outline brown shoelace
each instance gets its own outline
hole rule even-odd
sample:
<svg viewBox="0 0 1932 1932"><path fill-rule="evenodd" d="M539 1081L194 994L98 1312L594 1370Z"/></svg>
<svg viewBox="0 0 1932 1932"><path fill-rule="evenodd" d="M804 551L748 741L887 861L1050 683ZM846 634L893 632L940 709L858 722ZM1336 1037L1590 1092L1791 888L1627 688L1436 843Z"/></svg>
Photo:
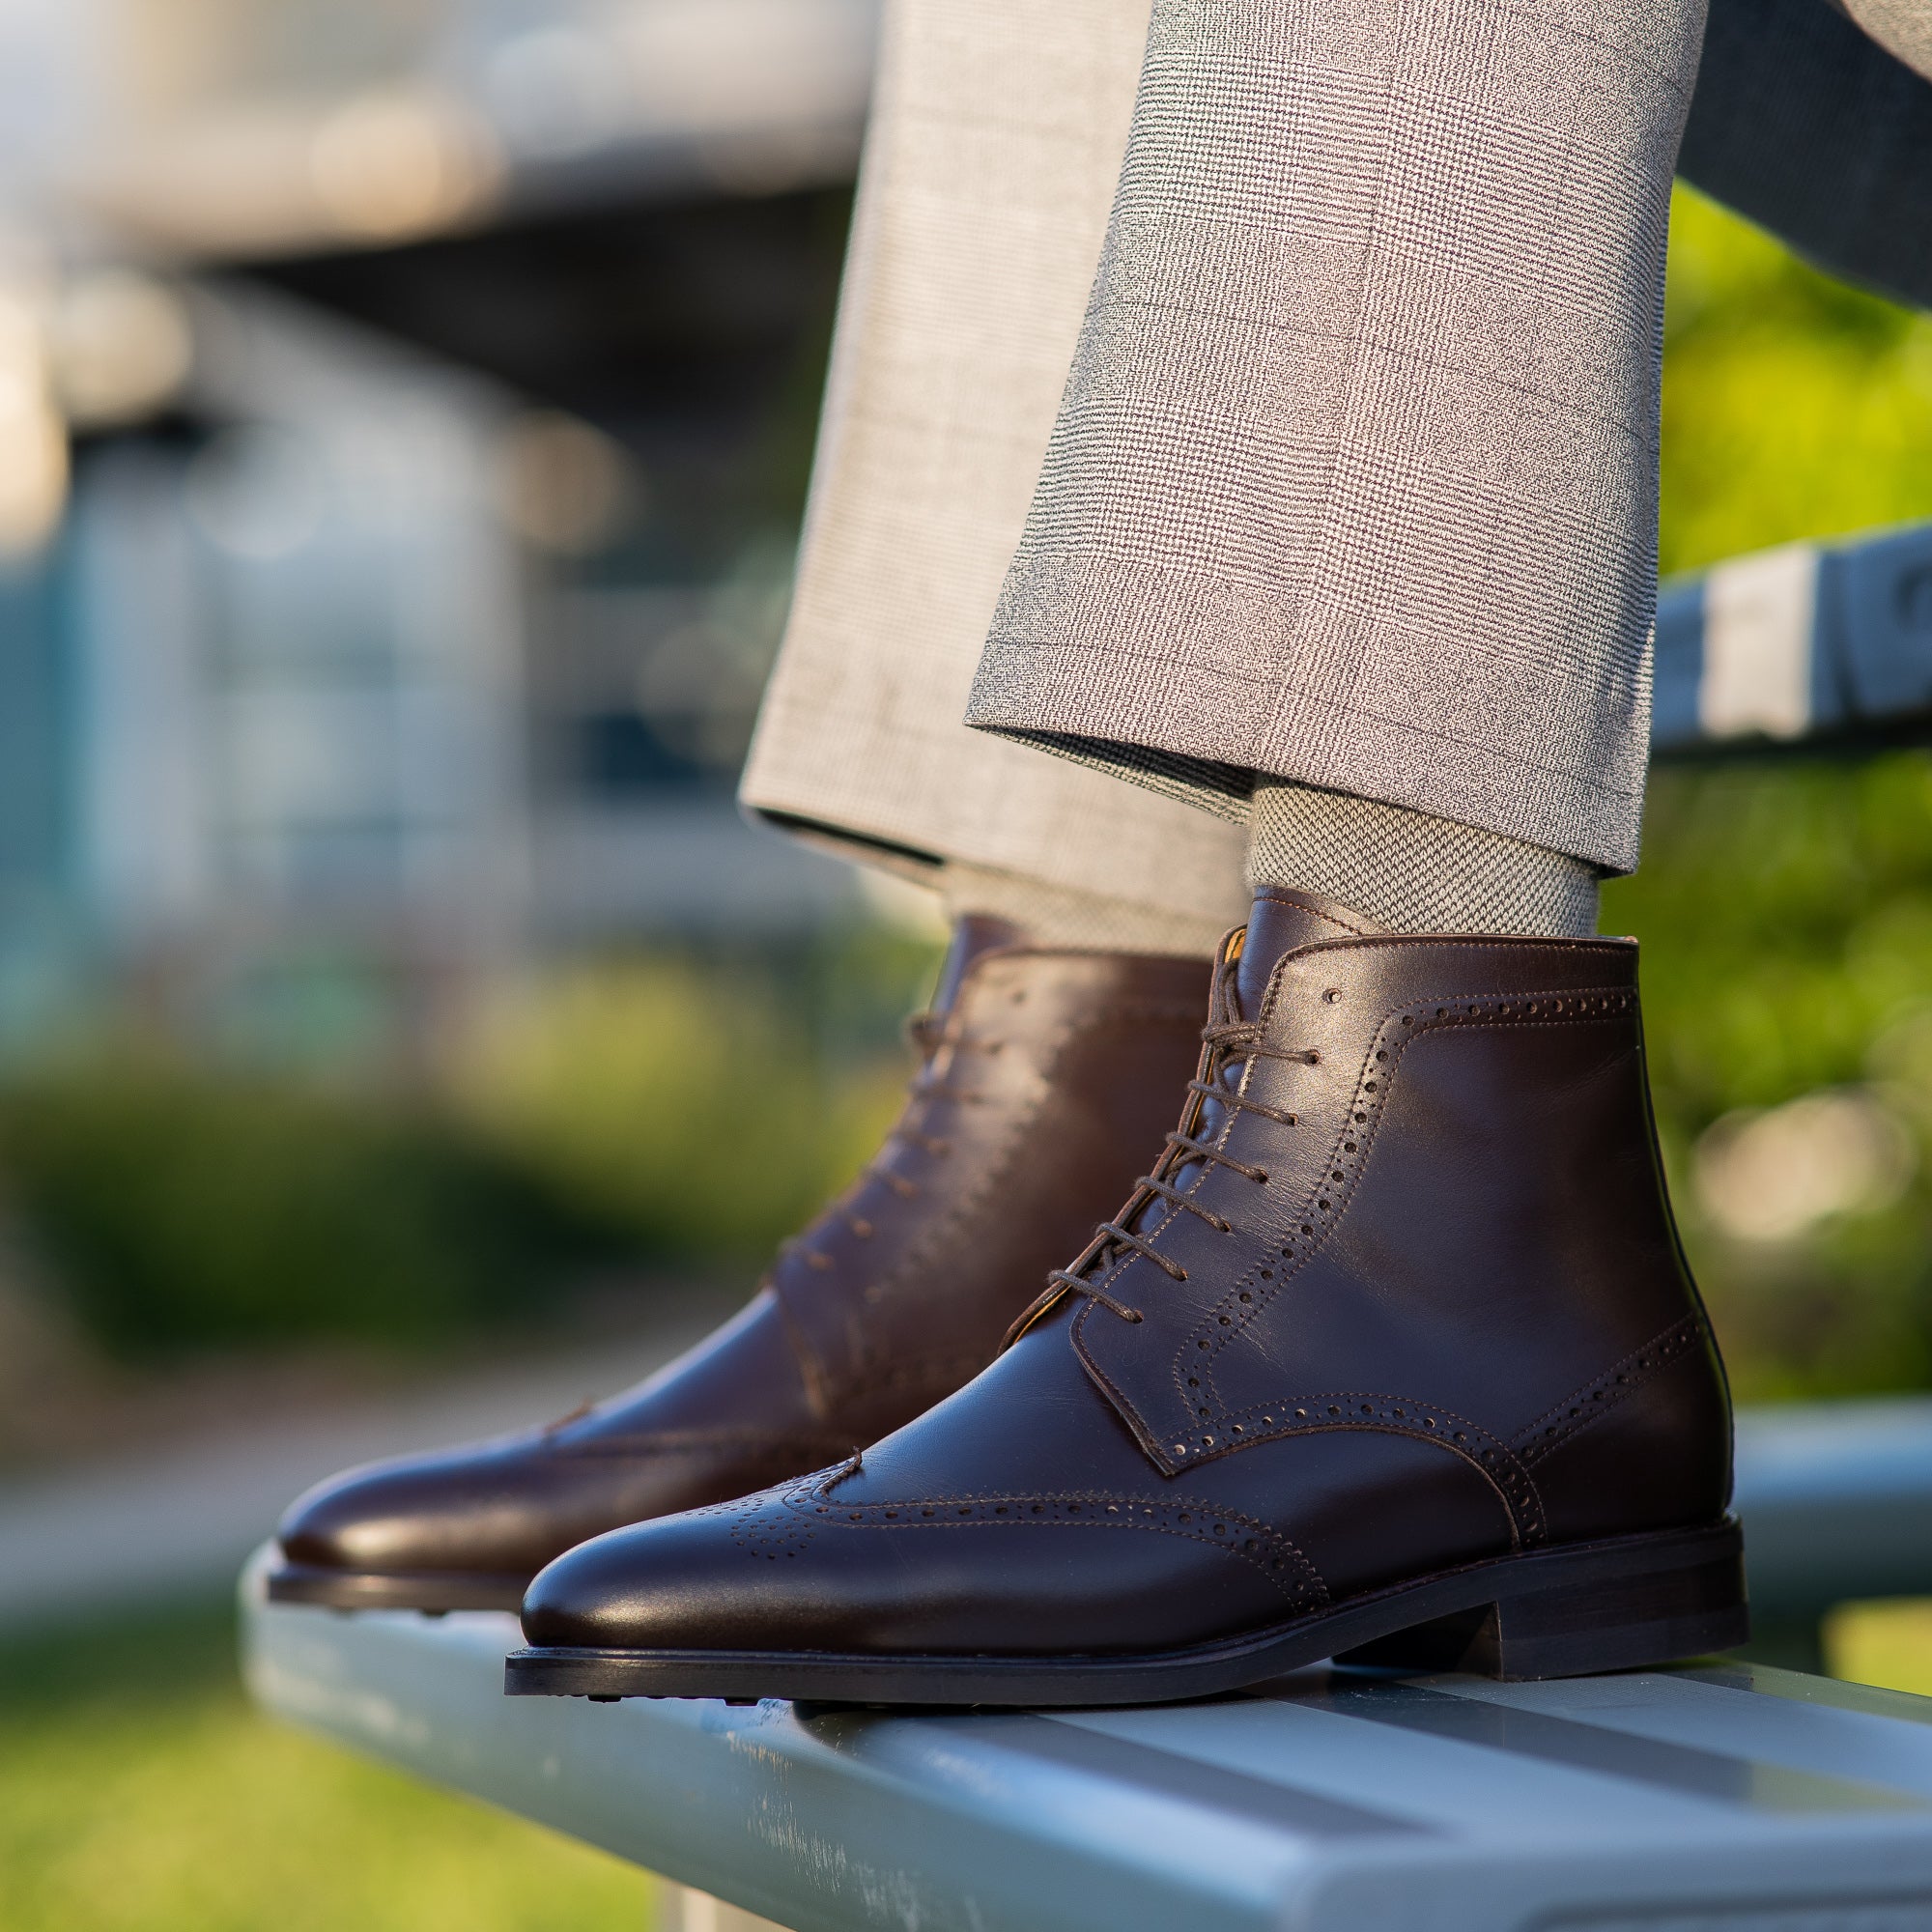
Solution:
<svg viewBox="0 0 1932 1932"><path fill-rule="evenodd" d="M1096 1301L1126 1321L1140 1322L1144 1314L1107 1292L1092 1277L1132 1253L1146 1258L1178 1283L1187 1281L1187 1271L1131 1225L1157 1200L1205 1220L1219 1233L1234 1234L1234 1224L1172 1183L1174 1176L1186 1165L1223 1166L1257 1183L1266 1184L1267 1170L1249 1165L1184 1130L1189 1122L1184 1117L1183 1129L1167 1133L1165 1150L1152 1174L1137 1179L1133 1196L1116 1219L1097 1225L1092 1244L1070 1268L1051 1272L1047 1290L1010 1332L1016 1337L1036 1315L1067 1291ZM1236 961L1230 958L1217 968L1210 1007L1211 1018L1200 1036L1208 1051L1202 1070L1189 1082L1190 1117L1198 1124L1202 1102L1211 1101L1228 1110L1230 1128L1236 1114L1250 1112L1287 1127L1297 1124L1297 1117L1247 1097L1224 1084L1222 1076L1232 1066L1264 1058L1308 1065L1320 1064L1316 1049L1278 1049L1264 1045L1262 1022L1241 1020L1236 996Z"/></svg>

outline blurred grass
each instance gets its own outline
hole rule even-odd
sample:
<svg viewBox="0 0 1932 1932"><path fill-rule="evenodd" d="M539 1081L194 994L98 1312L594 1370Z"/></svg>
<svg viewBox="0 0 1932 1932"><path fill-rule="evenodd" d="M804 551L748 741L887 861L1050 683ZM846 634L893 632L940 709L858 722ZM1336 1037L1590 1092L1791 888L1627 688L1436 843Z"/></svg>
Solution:
<svg viewBox="0 0 1932 1932"><path fill-rule="evenodd" d="M418 1342L512 1312L541 1269L608 1244L611 1231L566 1209L528 1175L417 1106L317 1089L250 1069L213 1067L158 1041L107 1039L16 1076L0 1097L0 1141L12 1187L87 1333L117 1355L346 1336L393 1343Z"/></svg>
<svg viewBox="0 0 1932 1932"><path fill-rule="evenodd" d="M0 1639L0 1924L8 1932L644 1932L650 1921L652 1881L613 1859L267 1722L248 1708L235 1677L233 1614L218 1605L159 1617L40 1631Z"/></svg>

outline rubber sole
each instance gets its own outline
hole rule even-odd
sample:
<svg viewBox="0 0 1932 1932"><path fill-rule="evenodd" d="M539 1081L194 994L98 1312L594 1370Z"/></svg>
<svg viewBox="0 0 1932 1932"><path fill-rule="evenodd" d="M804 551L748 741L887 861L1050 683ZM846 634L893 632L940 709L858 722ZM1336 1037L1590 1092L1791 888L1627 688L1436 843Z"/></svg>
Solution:
<svg viewBox="0 0 1932 1932"><path fill-rule="evenodd" d="M487 1573L359 1573L284 1562L266 1577L266 1596L270 1603L349 1610L402 1609L436 1614L456 1610L519 1610L529 1580L527 1577Z"/></svg>
<svg viewBox="0 0 1932 1932"><path fill-rule="evenodd" d="M1464 1670L1509 1681L1572 1676L1657 1665L1738 1646L1748 1637L1741 1532L1734 1518L1706 1527L1567 1546L1475 1563L1380 1590L1237 1638L1159 1653L1050 1657L769 1653L526 1647L506 1659L506 1694L718 1698L742 1702L767 1698L884 1705L1050 1707L1148 1704L1208 1697L1248 1689L1324 1659L1418 1670Z"/></svg>

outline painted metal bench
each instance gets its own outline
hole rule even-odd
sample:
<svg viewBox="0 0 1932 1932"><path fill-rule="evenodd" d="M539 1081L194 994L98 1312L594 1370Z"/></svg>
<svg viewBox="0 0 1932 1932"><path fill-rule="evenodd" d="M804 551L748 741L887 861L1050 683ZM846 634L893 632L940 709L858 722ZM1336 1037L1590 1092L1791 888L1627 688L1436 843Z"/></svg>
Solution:
<svg viewBox="0 0 1932 1932"><path fill-rule="evenodd" d="M683 1932L737 1932L753 1914L804 1932L889 1926L910 1932L1136 1932L1136 1928L1322 1932L1923 1932L1932 1925L1932 1703L1741 1661L1533 1686L1311 1670L1255 1696L1163 1710L922 1716L710 1703L503 1698L500 1661L518 1634L506 1616L341 1615L263 1605L250 1574L243 1585L248 1677L258 1700L276 1714L608 1849L676 1881L670 1916ZM1743 1418L1739 1488L1756 1596L1776 1619L1802 1620L1847 1597L1932 1591L1932 1401L1822 1406Z"/></svg>
<svg viewBox="0 0 1932 1932"><path fill-rule="evenodd" d="M1932 733L1932 525L1919 525L1837 543L1801 543L1730 560L1698 578L1663 585L1658 609L1652 743L1655 758L1727 755L1777 746L1922 740Z"/></svg>
<svg viewBox="0 0 1932 1932"><path fill-rule="evenodd" d="M885 1926L916 1932L1135 1932L1138 1927L1321 1932L1915 1932L1932 1928L1932 1703L1747 1661L1524 1687L1315 1669L1259 1695L1171 1709L1042 1715L895 1715L766 1704L504 1699L500 1662L519 1634L505 1616L337 1615L264 1605L250 1574L243 1586L248 1681L266 1709L611 1851L670 1878L665 1932L744 1932L768 1921L811 1932ZM1907 739L1932 733L1932 524L1843 545L1800 545L1739 559L1663 591L1659 611L1653 751L1662 759ZM1932 1593L1932 1400L1823 1406L1741 1417L1739 1495L1763 1649L1815 1662L1818 1619L1842 1600Z"/></svg>

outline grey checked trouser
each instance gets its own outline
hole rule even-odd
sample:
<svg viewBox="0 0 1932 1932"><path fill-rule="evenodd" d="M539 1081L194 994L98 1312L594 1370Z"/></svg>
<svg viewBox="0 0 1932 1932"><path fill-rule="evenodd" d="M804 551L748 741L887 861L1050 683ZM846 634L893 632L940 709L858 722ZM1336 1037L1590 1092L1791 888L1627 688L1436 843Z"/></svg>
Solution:
<svg viewBox="0 0 1932 1932"><path fill-rule="evenodd" d="M1902 61L1927 62L1927 0L1851 0L1875 41L1819 0L891 0L792 617L742 785L748 810L921 877L964 864L1231 921L1239 914L1245 801L1257 772L1388 802L1627 870L1636 862L1650 704L1662 277L1673 166L1811 255L1917 301L1932 298L1932 88Z"/></svg>

